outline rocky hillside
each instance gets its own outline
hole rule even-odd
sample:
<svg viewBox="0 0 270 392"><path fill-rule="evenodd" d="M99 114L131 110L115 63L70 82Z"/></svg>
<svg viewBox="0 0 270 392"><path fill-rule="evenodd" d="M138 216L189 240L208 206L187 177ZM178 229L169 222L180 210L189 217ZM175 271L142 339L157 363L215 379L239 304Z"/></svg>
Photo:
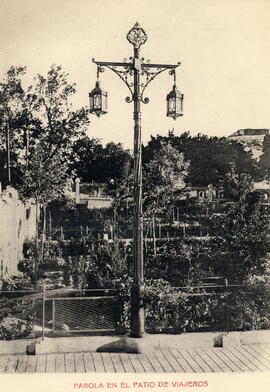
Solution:
<svg viewBox="0 0 270 392"><path fill-rule="evenodd" d="M259 158L262 153L262 149L264 137L265 135L269 135L269 129L242 129L233 133L232 135L228 136L228 139L232 140L236 140L244 146L246 150L251 150L254 158L259 160Z"/></svg>

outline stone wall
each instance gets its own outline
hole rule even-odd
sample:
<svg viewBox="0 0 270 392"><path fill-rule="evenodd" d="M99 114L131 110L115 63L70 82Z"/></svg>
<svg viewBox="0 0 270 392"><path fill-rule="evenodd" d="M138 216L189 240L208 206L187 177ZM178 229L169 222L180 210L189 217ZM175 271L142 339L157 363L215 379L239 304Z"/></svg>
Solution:
<svg viewBox="0 0 270 392"><path fill-rule="evenodd" d="M23 244L25 240L35 237L36 227L36 209L35 205L28 203L24 204L19 200L17 191L9 185L2 193L0 190L0 280L5 279L9 276L16 274L18 262L22 259L23 251Z"/></svg>

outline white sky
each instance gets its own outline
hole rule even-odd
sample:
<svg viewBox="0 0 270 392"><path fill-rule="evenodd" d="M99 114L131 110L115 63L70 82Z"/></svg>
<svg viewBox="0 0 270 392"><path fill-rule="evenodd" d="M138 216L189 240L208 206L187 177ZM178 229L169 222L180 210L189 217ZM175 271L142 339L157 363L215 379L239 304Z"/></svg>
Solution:
<svg viewBox="0 0 270 392"><path fill-rule="evenodd" d="M126 39L126 34L137 20L148 34L148 41L141 48L141 55L155 63L183 63L177 72L178 87L184 94L184 116L176 121L166 117L165 97L172 87L172 78L167 72L157 77L148 87L146 94L150 99L150 103L142 107L142 136L145 143L153 133L166 134L168 130L174 128L176 134L189 129L193 135L200 132L210 135L228 135L240 128L270 128L270 0L262 0L91 0L0 0L0 71L1 77L10 65L27 65L30 77L37 73L45 73L52 63L60 64L70 75L70 81L76 82L78 91L76 101L77 105L88 105L88 93L94 86L96 75L96 67L91 61L91 57L103 61L121 61L132 54L132 47ZM132 106L124 101L129 91L122 81L108 69L101 76L102 86L109 94L109 113L99 119L93 116L88 135L101 138L105 142L111 141L123 142L125 147L133 147L133 133Z"/></svg>

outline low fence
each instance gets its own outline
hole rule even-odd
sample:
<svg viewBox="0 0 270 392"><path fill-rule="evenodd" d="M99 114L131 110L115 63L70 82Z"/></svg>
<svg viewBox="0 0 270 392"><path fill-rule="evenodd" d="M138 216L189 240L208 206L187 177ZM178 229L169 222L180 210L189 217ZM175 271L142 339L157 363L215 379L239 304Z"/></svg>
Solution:
<svg viewBox="0 0 270 392"><path fill-rule="evenodd" d="M112 333L116 331L117 327L116 328L115 312L117 304L117 297L109 294L116 291L109 289L103 290L97 289L89 290L61 289L61 296L56 297L57 293L44 289L42 298L35 299L33 308L35 324L35 334L43 337L46 335L58 335L80 333Z"/></svg>
<svg viewBox="0 0 270 392"><path fill-rule="evenodd" d="M27 291L23 290L7 291L2 291L0 298L0 340L6 340L22 338L31 338L41 336L50 335L50 336L69 333L107 333L116 331L115 311L117 306L117 300L115 295L111 295L116 290L101 290L97 289L89 290L64 289L58 290L46 290L45 284L42 291Z"/></svg>
<svg viewBox="0 0 270 392"><path fill-rule="evenodd" d="M122 299L114 289L77 290L73 289L47 290L44 285L42 292L16 291L6 293L2 292L0 312L0 339L8 339L44 336L74 335L79 333L100 334L125 332L128 328L129 306L129 298ZM187 292L185 287L173 288L172 292L157 290L155 295L146 295L145 310L145 319L146 331L152 333L168 332L177 333L196 331L226 331L238 329L257 329L262 328L261 320L270 313L269 293L259 293L256 299L253 291L246 287L239 285L218 284L193 287L191 291ZM260 303L263 308L257 308Z"/></svg>
<svg viewBox="0 0 270 392"><path fill-rule="evenodd" d="M61 333L70 332L68 333L97 332L114 332L116 328L114 316L114 310L116 302L116 298L112 296L108 296L106 297L98 297L50 298L45 300L44 328L44 332ZM36 304L36 319L40 325L41 324L40 309L40 305Z"/></svg>

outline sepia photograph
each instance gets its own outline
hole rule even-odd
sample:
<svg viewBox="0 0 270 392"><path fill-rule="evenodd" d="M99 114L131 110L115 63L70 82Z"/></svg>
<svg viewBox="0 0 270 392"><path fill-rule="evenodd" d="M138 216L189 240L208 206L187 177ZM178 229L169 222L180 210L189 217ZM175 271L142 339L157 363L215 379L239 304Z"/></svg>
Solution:
<svg viewBox="0 0 270 392"><path fill-rule="evenodd" d="M79 391L178 392L182 390L237 391L267 390L266 380L270 370L270 88L270 3L266 0L136 0L20 0L0 0L0 385L16 391Z"/></svg>

